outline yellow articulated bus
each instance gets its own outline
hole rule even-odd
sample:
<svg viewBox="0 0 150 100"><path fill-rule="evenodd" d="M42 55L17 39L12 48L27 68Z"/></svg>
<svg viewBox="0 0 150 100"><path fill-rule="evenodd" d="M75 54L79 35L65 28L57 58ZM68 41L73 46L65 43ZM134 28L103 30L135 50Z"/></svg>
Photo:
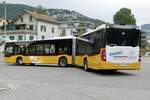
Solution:
<svg viewBox="0 0 150 100"><path fill-rule="evenodd" d="M108 24L104 24L93 30L82 35L81 37L82 38L69 36L70 37L59 37L53 38L49 40L27 41L25 42L7 42L5 48L5 62L8 63L16 63L20 65L25 64L57 64L60 66L66 66L70 64L73 65L77 65L82 67L86 70L90 69L99 70L139 70L140 68L140 40L141 32L137 26L133 25L120 25Z"/></svg>
<svg viewBox="0 0 150 100"><path fill-rule="evenodd" d="M85 70L91 69L100 70L139 70L140 68L140 44L141 32L139 28L137 26L133 25L120 25L108 24L104 24L93 30L82 35L82 38L88 39L88 40L93 42L92 49L93 49L92 54L88 55L87 59L85 63L86 63L84 67Z"/></svg>
<svg viewBox="0 0 150 100"><path fill-rule="evenodd" d="M31 65L38 64L56 64L60 66L66 66L70 64L72 65L76 65L83 66L83 63L86 58L87 58L88 52L90 52L92 49L92 43L86 39L71 36L65 37L56 37L49 40L43 40L19 42L7 42L5 48L4 61L7 63L16 63L20 65L27 64L33 64Z"/></svg>

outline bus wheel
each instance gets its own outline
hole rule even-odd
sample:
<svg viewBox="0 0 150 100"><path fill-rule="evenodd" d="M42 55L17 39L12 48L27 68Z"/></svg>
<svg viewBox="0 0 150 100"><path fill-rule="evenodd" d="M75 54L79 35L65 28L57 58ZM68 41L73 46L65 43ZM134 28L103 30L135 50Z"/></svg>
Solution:
<svg viewBox="0 0 150 100"><path fill-rule="evenodd" d="M64 57L63 57L59 59L59 66L64 67L68 65L67 59Z"/></svg>
<svg viewBox="0 0 150 100"><path fill-rule="evenodd" d="M84 70L86 71L89 71L88 64L88 63L87 59L84 59L84 64L83 62L84 66Z"/></svg>
<svg viewBox="0 0 150 100"><path fill-rule="evenodd" d="M22 58L18 57L20 58L17 58L16 63L19 65L23 65L23 61Z"/></svg>

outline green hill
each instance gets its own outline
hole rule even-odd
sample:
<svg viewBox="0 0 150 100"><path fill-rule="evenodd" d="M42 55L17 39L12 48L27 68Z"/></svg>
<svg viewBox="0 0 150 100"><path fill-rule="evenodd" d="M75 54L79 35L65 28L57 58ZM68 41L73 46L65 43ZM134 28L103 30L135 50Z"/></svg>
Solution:
<svg viewBox="0 0 150 100"><path fill-rule="evenodd" d="M62 21L88 21L92 22L96 24L102 24L106 22L103 21L98 19L94 19L86 16L82 14L75 11L72 11L64 9L48 9L50 17L51 16L53 16L57 18L57 20Z"/></svg>
<svg viewBox="0 0 150 100"><path fill-rule="evenodd" d="M90 18L75 11L72 11L64 9L47 9L49 13L50 16L52 16L56 17L57 20L62 21L89 21L95 23L96 25L103 24L104 22L104 21L97 19ZM22 13L23 13L24 10L28 10L33 11L35 10L35 7L30 6L22 4L7 4L7 19L11 19L14 18ZM0 4L0 18L4 18L4 8L3 4Z"/></svg>
<svg viewBox="0 0 150 100"><path fill-rule="evenodd" d="M28 10L32 11L36 8L26 5L20 4L8 4L6 5L7 7L7 14L6 12L7 16L7 19L11 19L17 16L22 13L25 9ZM3 4L0 4L0 18L4 18L4 8Z"/></svg>

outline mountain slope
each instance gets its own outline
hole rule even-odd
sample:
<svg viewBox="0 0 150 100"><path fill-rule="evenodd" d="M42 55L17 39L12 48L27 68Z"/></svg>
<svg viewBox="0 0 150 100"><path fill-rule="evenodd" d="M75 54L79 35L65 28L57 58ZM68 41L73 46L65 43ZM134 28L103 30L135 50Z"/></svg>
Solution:
<svg viewBox="0 0 150 100"><path fill-rule="evenodd" d="M57 18L57 20L62 21L89 21L95 23L103 24L104 22L104 21L97 19L90 18L75 11L72 11L64 9L48 9L50 17L51 16L53 16Z"/></svg>
<svg viewBox="0 0 150 100"><path fill-rule="evenodd" d="M7 19L11 19L17 16L22 13L25 9L28 10L32 11L36 8L26 5L20 4L8 4L6 5L7 9L7 14L6 12L7 16ZM1 3L0 6L0 18L4 18L4 7Z"/></svg>
<svg viewBox="0 0 150 100"><path fill-rule="evenodd" d="M90 18L75 11L73 11L62 9L47 9L49 13L50 16L52 16L56 17L57 20L62 21L88 21L92 22L96 24L101 24L105 22L97 19ZM22 4L7 4L7 19L11 19L21 14L21 12L22 14L24 10L28 10L33 11L37 8L34 7ZM4 8L3 4L0 4L0 18L4 18Z"/></svg>

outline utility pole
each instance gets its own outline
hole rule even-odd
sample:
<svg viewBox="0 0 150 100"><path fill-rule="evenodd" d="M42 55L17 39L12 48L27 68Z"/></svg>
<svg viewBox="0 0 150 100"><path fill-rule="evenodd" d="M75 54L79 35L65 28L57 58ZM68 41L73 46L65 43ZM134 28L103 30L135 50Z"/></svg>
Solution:
<svg viewBox="0 0 150 100"><path fill-rule="evenodd" d="M3 0L4 8L4 20L6 21L7 20L6 17L6 2L7 1ZM4 32L5 42L6 40L6 24L8 23L4 23Z"/></svg>

